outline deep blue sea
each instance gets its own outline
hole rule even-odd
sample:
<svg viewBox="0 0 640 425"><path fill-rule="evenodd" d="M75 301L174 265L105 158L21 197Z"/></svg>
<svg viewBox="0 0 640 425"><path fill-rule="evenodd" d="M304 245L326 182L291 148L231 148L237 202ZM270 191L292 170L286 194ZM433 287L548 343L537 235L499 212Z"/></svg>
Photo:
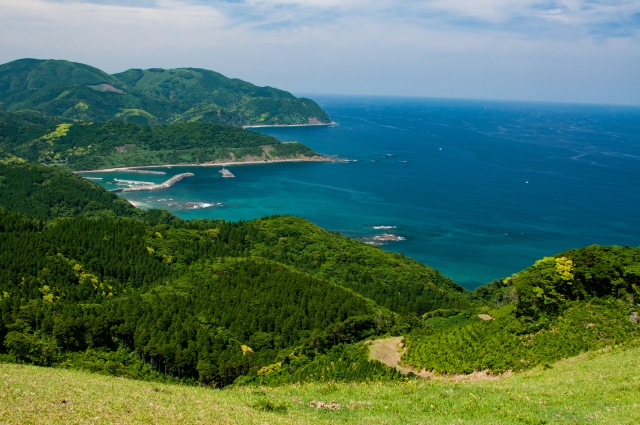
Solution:
<svg viewBox="0 0 640 425"><path fill-rule="evenodd" d="M122 173L92 174L106 182L114 177L158 182L180 172L190 171L197 175L163 191L128 193L123 195L148 207L165 208L184 218L201 217L246 220L273 214L300 215L323 227L365 240L389 232L406 239L389 242L381 248L400 252L433 267L470 289L517 272L541 257L568 249L593 244L640 245L640 108L504 102L371 97L312 96L339 125L328 127L303 127L254 129L284 141L299 141L324 154L348 158L348 163L296 163L231 166L236 179L222 179L218 167L173 167L165 177ZM189 201L215 205L192 210ZM388 231L374 226L394 226Z"/></svg>

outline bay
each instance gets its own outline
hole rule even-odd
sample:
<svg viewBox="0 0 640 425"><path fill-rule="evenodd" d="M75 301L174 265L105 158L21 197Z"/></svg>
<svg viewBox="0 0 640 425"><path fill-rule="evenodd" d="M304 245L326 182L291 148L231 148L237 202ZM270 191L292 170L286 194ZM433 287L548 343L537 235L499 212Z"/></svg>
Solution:
<svg viewBox="0 0 640 425"><path fill-rule="evenodd" d="M245 220L276 214L299 215L325 228L367 241L388 232L405 239L387 242L380 248L400 252L439 270L469 289L519 271L538 259L571 248L594 244L639 245L640 241L640 109L628 107L377 97L312 96L339 125L327 127L254 128L284 141L300 141L320 153L349 159L347 163L284 163L230 166L237 178L224 180L218 172L221 167L173 167L163 176L117 172L90 175L104 178L103 185L114 177L159 182L178 172L193 172L196 176L183 180L167 190L149 192L130 192L122 195L146 207L165 208L186 219L200 217Z"/></svg>

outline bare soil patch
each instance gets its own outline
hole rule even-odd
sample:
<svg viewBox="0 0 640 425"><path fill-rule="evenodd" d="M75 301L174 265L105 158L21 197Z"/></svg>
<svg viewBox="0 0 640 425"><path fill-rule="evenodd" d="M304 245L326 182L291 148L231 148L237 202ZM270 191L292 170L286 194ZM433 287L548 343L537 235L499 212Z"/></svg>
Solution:
<svg viewBox="0 0 640 425"><path fill-rule="evenodd" d="M511 376L513 372L507 372L503 374L495 375L482 371L474 372L470 374L461 374L444 376L436 375L431 371L419 370L407 365L402 362L402 356L405 352L406 348L404 342L404 337L392 337L390 338L374 340L368 342L370 359L377 360L386 365L394 368L405 375L411 372L418 376L427 379L434 379L461 382L462 381L477 381L494 380L506 377Z"/></svg>

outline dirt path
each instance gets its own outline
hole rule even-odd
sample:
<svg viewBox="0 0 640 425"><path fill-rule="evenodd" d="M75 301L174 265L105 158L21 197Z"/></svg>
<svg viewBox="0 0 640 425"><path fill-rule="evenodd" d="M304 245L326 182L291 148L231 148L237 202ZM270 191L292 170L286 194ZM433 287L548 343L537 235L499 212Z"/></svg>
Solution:
<svg viewBox="0 0 640 425"><path fill-rule="evenodd" d="M386 365L395 369L404 374L411 372L420 377L424 378L451 381L476 381L493 380L511 376L511 371L500 375L492 375L482 371L463 375L459 375L439 376L430 371L423 370L419 371L402 363L401 358L406 349L404 345L404 337L392 337L390 338L374 340L368 342L369 348L369 355L371 359L377 360Z"/></svg>
<svg viewBox="0 0 640 425"><path fill-rule="evenodd" d="M369 354L371 359L377 360L386 365L394 368L403 374L407 374L410 372L422 377L429 377L433 374L424 371L420 371L406 366L401 363L401 358L405 351L404 342L404 337L394 337L390 338L374 340L369 343Z"/></svg>

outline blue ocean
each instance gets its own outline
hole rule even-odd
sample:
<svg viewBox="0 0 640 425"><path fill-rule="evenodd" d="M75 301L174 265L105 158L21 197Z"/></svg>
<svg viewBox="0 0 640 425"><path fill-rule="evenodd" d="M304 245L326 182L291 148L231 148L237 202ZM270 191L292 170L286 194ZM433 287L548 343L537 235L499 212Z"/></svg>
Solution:
<svg viewBox="0 0 640 425"><path fill-rule="evenodd" d="M91 174L105 184L114 177L159 182L178 172L193 172L195 177L185 179L168 189L152 192L131 192L122 195L147 207L164 208L183 218L201 217L243 221L274 214L299 215L325 228L381 245L381 249L400 252L435 268L469 289L515 273L542 257L572 248L593 244L640 245L640 108L604 106L376 97L312 96L338 124L330 127L302 127L253 129L285 141L300 141L320 153L348 159L346 163L291 163L230 166L236 179L222 179L218 167L173 167L163 176L122 173ZM376 241L374 237L392 233L400 240Z"/></svg>

